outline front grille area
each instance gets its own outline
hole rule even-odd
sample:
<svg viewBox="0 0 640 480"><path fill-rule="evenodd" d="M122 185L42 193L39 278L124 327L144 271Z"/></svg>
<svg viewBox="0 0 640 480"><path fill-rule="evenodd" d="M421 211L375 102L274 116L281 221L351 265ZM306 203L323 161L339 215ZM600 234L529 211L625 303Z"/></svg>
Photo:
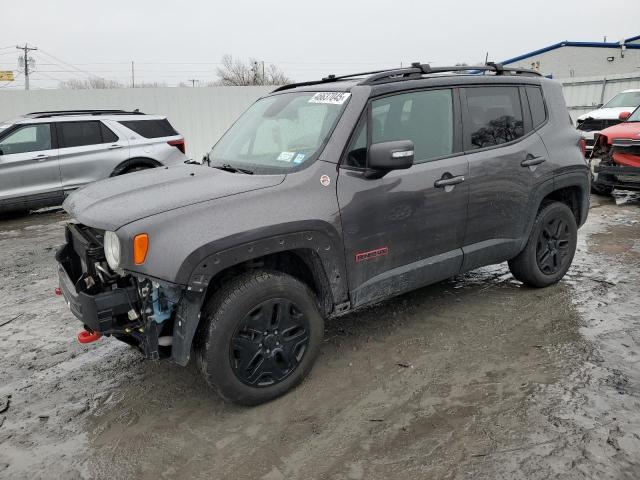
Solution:
<svg viewBox="0 0 640 480"><path fill-rule="evenodd" d="M578 124L577 129L584 131L599 131L622 122L618 119L601 119L587 118L582 122Z"/></svg>

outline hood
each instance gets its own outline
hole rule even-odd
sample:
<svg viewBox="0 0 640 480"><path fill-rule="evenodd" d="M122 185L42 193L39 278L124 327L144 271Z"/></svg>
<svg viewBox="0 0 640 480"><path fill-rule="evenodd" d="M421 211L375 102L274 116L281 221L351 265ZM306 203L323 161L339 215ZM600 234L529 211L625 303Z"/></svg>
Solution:
<svg viewBox="0 0 640 480"><path fill-rule="evenodd" d="M614 120L618 120L619 113L628 112L632 112L637 107L617 107L613 108L602 108L595 110L589 112L576 118L579 121L585 120L586 118L601 119Z"/></svg>
<svg viewBox="0 0 640 480"><path fill-rule="evenodd" d="M640 122L624 122L619 124L605 129L600 132L601 135L606 137L609 144L615 139L627 139L640 140Z"/></svg>
<svg viewBox="0 0 640 480"><path fill-rule="evenodd" d="M129 223L149 216L178 208L259 189L276 186L284 181L285 175L251 175L228 172L200 165L180 165L169 168L157 168L128 174L92 183L71 194L63 204L64 209L74 218L81 223L93 227L113 231Z"/></svg>

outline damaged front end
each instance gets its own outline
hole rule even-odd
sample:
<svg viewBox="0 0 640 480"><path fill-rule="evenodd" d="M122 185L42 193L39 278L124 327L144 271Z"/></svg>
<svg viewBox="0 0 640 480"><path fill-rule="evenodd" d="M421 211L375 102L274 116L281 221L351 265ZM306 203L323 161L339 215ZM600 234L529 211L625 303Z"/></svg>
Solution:
<svg viewBox="0 0 640 480"><path fill-rule="evenodd" d="M594 184L601 186L631 190L640 190L640 139L616 138L609 140L605 134L596 135L595 145L590 159L592 176Z"/></svg>
<svg viewBox="0 0 640 480"><path fill-rule="evenodd" d="M122 271L113 271L106 260L104 248L104 231L77 224L68 224L65 231L66 243L56 253L60 286L59 293L63 295L72 313L83 322L86 333L81 332L80 340L91 341L102 336L111 336L140 349L147 359L156 359L170 357L174 362L184 366L188 363L191 344L199 318L201 295L188 291L181 286L158 281Z"/></svg>

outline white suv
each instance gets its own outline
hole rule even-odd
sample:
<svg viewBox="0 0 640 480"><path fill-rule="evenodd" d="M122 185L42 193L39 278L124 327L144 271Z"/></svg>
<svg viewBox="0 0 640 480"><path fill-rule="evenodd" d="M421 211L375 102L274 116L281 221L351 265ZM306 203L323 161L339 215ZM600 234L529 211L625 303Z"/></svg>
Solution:
<svg viewBox="0 0 640 480"><path fill-rule="evenodd" d="M594 137L596 133L604 129L622 122L640 105L640 89L630 89L619 93L598 109L594 110L582 115L577 118L577 127L586 141L587 157L589 156L593 147Z"/></svg>
<svg viewBox="0 0 640 480"><path fill-rule="evenodd" d="M0 124L0 211L23 210L60 204L70 192L86 184L100 179L158 166L180 164L186 162L184 138L175 130L164 116L144 114L138 111L130 112L119 110L76 110L69 111L34 112Z"/></svg>

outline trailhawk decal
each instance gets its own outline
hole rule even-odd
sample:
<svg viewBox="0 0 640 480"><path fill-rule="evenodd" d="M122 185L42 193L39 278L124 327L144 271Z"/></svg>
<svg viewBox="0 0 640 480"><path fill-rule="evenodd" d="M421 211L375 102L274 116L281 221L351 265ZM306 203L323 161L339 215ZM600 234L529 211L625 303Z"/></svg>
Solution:
<svg viewBox="0 0 640 480"><path fill-rule="evenodd" d="M350 97L351 93L339 92L321 92L316 94L310 99L309 99L308 103L327 104L342 105Z"/></svg>
<svg viewBox="0 0 640 480"><path fill-rule="evenodd" d="M381 247L381 248L365 252L355 254L355 258L356 264L363 261L368 260L382 256L386 256L388 253L388 247Z"/></svg>

